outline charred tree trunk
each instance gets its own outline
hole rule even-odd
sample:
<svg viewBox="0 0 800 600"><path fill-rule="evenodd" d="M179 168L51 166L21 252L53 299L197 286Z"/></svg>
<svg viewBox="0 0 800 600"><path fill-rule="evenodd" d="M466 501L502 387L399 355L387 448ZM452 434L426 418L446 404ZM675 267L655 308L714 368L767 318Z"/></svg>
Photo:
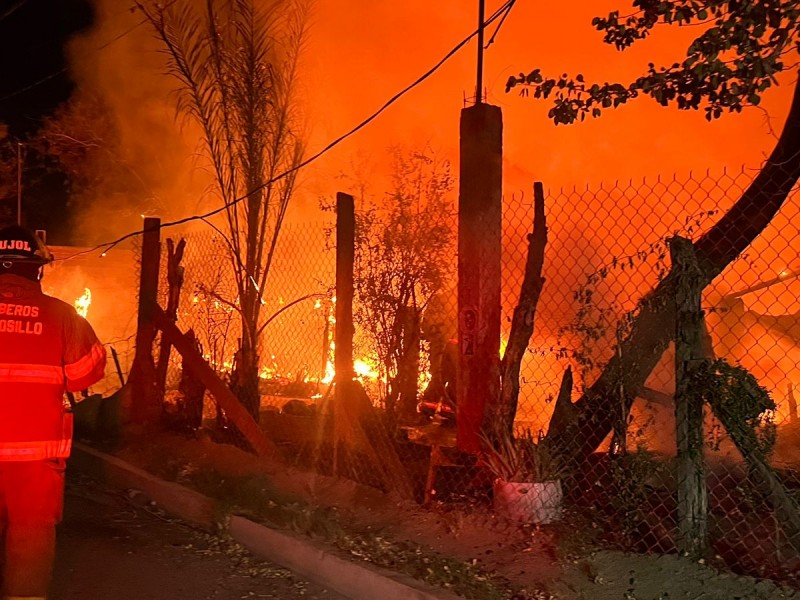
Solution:
<svg viewBox="0 0 800 600"><path fill-rule="evenodd" d="M494 422L489 423L489 429L495 431L499 434L512 433L518 403L520 370L521 362L530 342L534 327L535 313L544 283L542 273L547 235L543 187L541 182L534 182L534 221L532 233L528 235L528 249L526 266L518 303L514 310L508 343L501 364L501 384L500 401L496 415L488 415Z"/></svg>
<svg viewBox="0 0 800 600"><path fill-rule="evenodd" d="M167 238L167 274L168 290L167 305L165 311L167 317L177 323L177 314L182 286L184 281L184 269L180 264L182 260L186 243L185 239L181 239L176 246L173 239ZM171 350L171 343L162 336L160 345L158 362L156 368L156 377L159 395L163 402Z"/></svg>
<svg viewBox="0 0 800 600"><path fill-rule="evenodd" d="M399 312L397 318L401 320L401 328L400 359L397 366L398 370L396 380L398 395L394 413L390 415L394 421L407 422L412 420L416 411L416 402L418 390L420 342L420 320L419 311L414 307L402 307Z"/></svg>
<svg viewBox="0 0 800 600"><path fill-rule="evenodd" d="M257 349L251 340L255 339L256 332L253 328L249 333L244 332L240 343L240 347L235 356L231 377L231 389L248 411L255 421L259 421L260 404L259 387L259 359ZM248 327L249 323L243 322L243 326Z"/></svg>
<svg viewBox="0 0 800 600"><path fill-rule="evenodd" d="M622 342L620 351L615 354L597 380L574 405L573 418L557 429L551 427L548 436L574 467L596 450L611 431L615 420L621 417L620 384L625 393L625 403L628 408L674 336L675 309L673 299L675 292L674 274L670 274L643 298L629 334ZM701 272L702 287L706 286L763 231L780 208L800 175L800 86L796 86L790 111L782 133L775 148L759 174L732 208L705 234L694 245Z"/></svg>
<svg viewBox="0 0 800 600"><path fill-rule="evenodd" d="M203 405L206 388L206 384L199 378L188 368L183 368L179 386L179 390L183 398L183 413L180 418L191 432L202 427L203 415ZM193 330L191 329L186 332L186 337L189 342L193 344L198 354L203 355L202 347Z"/></svg>

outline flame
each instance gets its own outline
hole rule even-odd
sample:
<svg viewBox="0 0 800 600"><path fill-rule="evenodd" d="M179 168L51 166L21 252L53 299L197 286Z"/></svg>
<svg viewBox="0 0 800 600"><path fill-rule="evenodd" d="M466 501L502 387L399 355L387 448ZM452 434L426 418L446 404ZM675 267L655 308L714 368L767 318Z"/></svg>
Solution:
<svg viewBox="0 0 800 600"><path fill-rule="evenodd" d="M427 386L430 382L432 378L429 368L421 369L417 381L418 389L420 392L425 390Z"/></svg>
<svg viewBox="0 0 800 600"><path fill-rule="evenodd" d="M76 310L82 317L86 318L88 314L88 310L92 300L91 292L89 288L85 288L83 295L76 299L73 304Z"/></svg>
<svg viewBox="0 0 800 600"><path fill-rule="evenodd" d="M372 365L371 365L365 360L360 359L356 359L353 365L353 369L356 377L360 378L377 379L379 375Z"/></svg>
<svg viewBox="0 0 800 600"><path fill-rule="evenodd" d="M333 380L335 375L335 371L333 363L329 360L326 364L326 368L324 376L320 383L326 384L330 384Z"/></svg>

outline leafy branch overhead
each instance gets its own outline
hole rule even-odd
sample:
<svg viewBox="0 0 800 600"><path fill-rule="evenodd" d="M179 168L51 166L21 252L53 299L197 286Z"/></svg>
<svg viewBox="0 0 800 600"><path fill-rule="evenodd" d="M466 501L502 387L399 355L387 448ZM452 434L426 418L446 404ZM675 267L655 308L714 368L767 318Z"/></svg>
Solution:
<svg viewBox="0 0 800 600"><path fill-rule="evenodd" d="M744 106L760 104L762 93L777 83L776 75L785 70L796 69L797 63L786 63L787 57L796 59L800 51L800 5L794 0L634 0L633 5L638 11L628 16L620 16L618 11L611 12L607 18L597 17L592 20L593 27L604 34L603 41L621 51L650 36L656 28L668 25L699 27L702 32L687 48L685 60L660 68L650 62L645 74L628 83L587 83L582 74L553 78L543 75L540 69L510 77L506 85L506 92L520 85L522 94L555 101L547 116L557 124L569 124L588 116L599 117L603 109L615 108L640 95L650 96L663 106L675 106L680 110L703 109L707 120L718 118L725 112L740 112Z"/></svg>

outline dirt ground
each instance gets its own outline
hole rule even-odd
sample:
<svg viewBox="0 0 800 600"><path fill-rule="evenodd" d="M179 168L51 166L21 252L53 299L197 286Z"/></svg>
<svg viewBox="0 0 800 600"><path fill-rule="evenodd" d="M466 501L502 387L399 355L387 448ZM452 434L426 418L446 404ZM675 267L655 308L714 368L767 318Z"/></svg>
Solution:
<svg viewBox="0 0 800 600"><path fill-rule="evenodd" d="M449 557L473 566L483 574L498 575L511 584L516 592L501 597L515 600L549 598L568 600L660 600L683 598L694 600L774 600L800 597L800 592L778 586L770 581L740 576L672 555L645 555L597 549L586 544L572 530L580 528L566 520L555 527L535 528L504 522L489 510L467 510L438 502L426 510L351 481L315 475L259 460L233 446L216 444L207 439L167 436L144 445L137 445L115 452L121 458L163 477L174 479L209 494L208 485L198 484L198 474L212 472L223 473L228 477L251 477L267 483L260 490L280 502L301 503L335 515L337 521L349 531L398 543L417 543L435 554ZM353 551L354 558L372 559ZM172 456L166 465L164 455ZM489 596L472 595L483 600Z"/></svg>

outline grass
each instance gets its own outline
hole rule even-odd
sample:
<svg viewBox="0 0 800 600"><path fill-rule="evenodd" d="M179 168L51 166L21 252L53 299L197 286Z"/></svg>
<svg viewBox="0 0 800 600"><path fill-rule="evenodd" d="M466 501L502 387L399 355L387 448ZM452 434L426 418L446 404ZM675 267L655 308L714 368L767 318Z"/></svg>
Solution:
<svg viewBox="0 0 800 600"><path fill-rule="evenodd" d="M392 539L385 531L359 528L342 517L335 508L316 506L286 494L276 488L265 473L233 476L221 472L211 466L174 458L163 460L163 452L158 458L154 456L138 466L164 479L182 484L216 500L219 510L218 519L222 524L230 515L239 515L276 529L287 530L317 540L354 560L362 561L397 572L403 573L430 585L447 589L467 599L482 600L543 600L551 598L547 593L522 589L501 576L486 571L476 564L443 555L413 541Z"/></svg>

